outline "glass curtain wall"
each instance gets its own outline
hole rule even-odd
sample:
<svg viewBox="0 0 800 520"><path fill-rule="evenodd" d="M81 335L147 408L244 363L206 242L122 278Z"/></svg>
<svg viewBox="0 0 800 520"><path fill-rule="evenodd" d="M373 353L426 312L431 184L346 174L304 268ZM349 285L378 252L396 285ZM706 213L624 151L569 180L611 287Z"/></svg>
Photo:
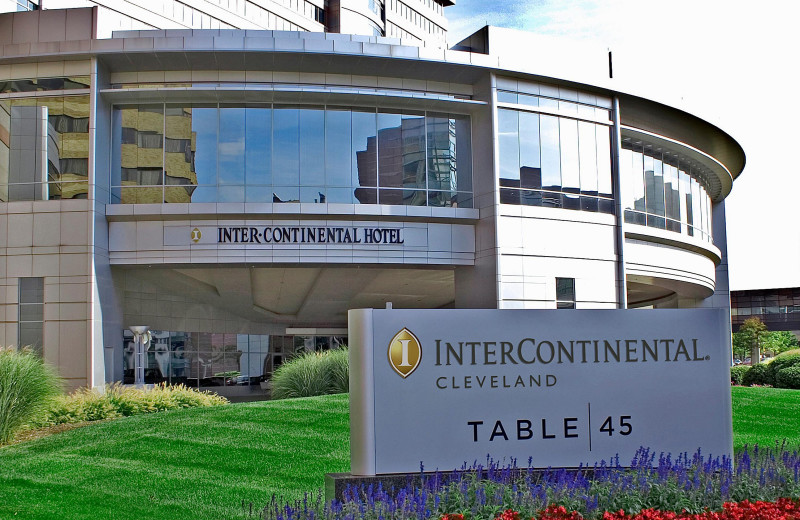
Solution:
<svg viewBox="0 0 800 520"><path fill-rule="evenodd" d="M610 126L571 118L502 108L498 111L499 131L500 184L500 202L504 204L539 206L607 213L614 213L611 174ZM524 94L513 94L515 101ZM538 101L545 100L529 96Z"/></svg>
<svg viewBox="0 0 800 520"><path fill-rule="evenodd" d="M712 241L711 200L705 188L698 179L703 172L697 168L680 161L676 155L667 151L659 151L650 146L625 142L622 149L620 171L627 189L623 196L624 214L625 222L640 225L662 229L698 238L705 241Z"/></svg>
<svg viewBox="0 0 800 520"><path fill-rule="evenodd" d="M300 202L472 207L472 152L469 116L408 111L393 111L330 106L294 105L157 105L119 106L114 115L114 164L111 181L113 202L127 203L198 202Z"/></svg>
<svg viewBox="0 0 800 520"><path fill-rule="evenodd" d="M88 194L89 120L89 96L57 96L0 100L0 202L86 198Z"/></svg>

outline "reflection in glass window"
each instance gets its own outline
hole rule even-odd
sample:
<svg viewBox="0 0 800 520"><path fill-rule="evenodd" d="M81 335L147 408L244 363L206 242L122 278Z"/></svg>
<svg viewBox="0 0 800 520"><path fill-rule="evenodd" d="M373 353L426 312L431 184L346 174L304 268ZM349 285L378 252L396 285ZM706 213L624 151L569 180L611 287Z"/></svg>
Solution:
<svg viewBox="0 0 800 520"><path fill-rule="evenodd" d="M347 344L347 337L315 336L292 336L253 334L237 334L151 330L151 340L146 347L145 380L147 384L163 383L172 384L184 384L191 387L213 389L224 394L224 387L236 387L255 386L263 390L276 368L299 352L338 348ZM134 382L135 354L132 333L127 329L123 329L123 383Z"/></svg>
<svg viewBox="0 0 800 520"><path fill-rule="evenodd" d="M300 186L314 185L322 187L325 183L325 111L318 109L302 109L298 111L298 118L299 156ZM301 197L301 201L310 199Z"/></svg>
<svg viewBox="0 0 800 520"><path fill-rule="evenodd" d="M625 209L625 222L632 224L643 225L685 234L711 242L711 201L704 187L698 179L702 173L696 167L681 163L675 155L642 143L626 140L623 144L620 171L628 191L622 202Z"/></svg>
<svg viewBox="0 0 800 520"><path fill-rule="evenodd" d="M561 158L559 138L559 118L552 116L540 115L542 184L543 189L554 191L560 191L561 187Z"/></svg>
<svg viewBox="0 0 800 520"><path fill-rule="evenodd" d="M386 204L472 207L470 117L444 114L379 111L355 108L275 105L136 105L120 107L114 111L112 191L114 202L130 203L191 202L294 202Z"/></svg>
<svg viewBox="0 0 800 520"><path fill-rule="evenodd" d="M267 186L272 184L271 172L272 154L271 138L272 114L269 106L247 106L245 110L245 135L244 144L245 172L245 183L250 186ZM269 190L263 190L253 189L254 193L262 193ZM251 202L268 202L264 200L254 200Z"/></svg>
<svg viewBox="0 0 800 520"><path fill-rule="evenodd" d="M226 110L219 112L218 160L219 174L219 184L243 185L245 177L245 140L246 118L245 107L230 107Z"/></svg>
<svg viewBox="0 0 800 520"><path fill-rule="evenodd" d="M606 125L600 125L596 123L508 109L499 109L498 113L499 133L500 191L500 203L507 204L554 207L577 210L608 213L614 213L611 183L610 128Z"/></svg>
<svg viewBox="0 0 800 520"><path fill-rule="evenodd" d="M47 200L74 198L86 198L88 193L89 117L89 96L64 96L0 100L0 184L0 201Z"/></svg>
<svg viewBox="0 0 800 520"><path fill-rule="evenodd" d="M8 80L0 81L0 93L33 92L60 90L87 89L90 87L90 76L73 76L71 77L58 77Z"/></svg>
<svg viewBox="0 0 800 520"><path fill-rule="evenodd" d="M295 108L276 107L273 112L273 181L275 185L294 186L299 186L299 111Z"/></svg>

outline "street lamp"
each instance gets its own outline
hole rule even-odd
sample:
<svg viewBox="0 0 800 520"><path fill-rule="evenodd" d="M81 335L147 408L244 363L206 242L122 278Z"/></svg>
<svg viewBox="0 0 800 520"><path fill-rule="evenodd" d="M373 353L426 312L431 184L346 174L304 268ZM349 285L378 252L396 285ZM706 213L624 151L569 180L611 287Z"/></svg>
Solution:
<svg viewBox="0 0 800 520"><path fill-rule="evenodd" d="M130 326L129 329L134 335L135 356L134 359L135 373L134 384L137 386L143 386L144 382L145 366L146 366L145 349L150 340L149 326Z"/></svg>

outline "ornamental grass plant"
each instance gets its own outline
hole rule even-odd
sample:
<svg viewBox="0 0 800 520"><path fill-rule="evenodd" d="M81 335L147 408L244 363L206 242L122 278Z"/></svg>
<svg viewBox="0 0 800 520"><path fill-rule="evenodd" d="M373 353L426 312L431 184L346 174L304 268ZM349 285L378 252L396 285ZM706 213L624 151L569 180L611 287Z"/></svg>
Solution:
<svg viewBox="0 0 800 520"><path fill-rule="evenodd" d="M626 518L650 510L695 514L722 510L724 504L748 501L774 502L781 498L797 499L800 495L800 452L787 450L782 444L770 449L745 449L733 460L723 457L704 457L701 453L672 455L655 453L645 448L639 450L629 465L623 466L618 459L575 470L559 469L536 470L518 468L515 464L501 465L489 459L485 465L476 464L451 473L420 474L416 480L410 479L405 487L388 489L379 484L348 488L343 499L327 503L318 496L283 505L275 499L259 513L260 518L271 520L347 520L410 519L425 520L460 515L465 520L493 519L508 509L523 518L539 518L544 510L561 507L575 518L604 519L607 512L621 512L613 518Z"/></svg>
<svg viewBox="0 0 800 520"><path fill-rule="evenodd" d="M17 431L37 416L61 391L61 381L54 369L44 363L40 356L28 349L17 350L0 347L0 445L10 442Z"/></svg>
<svg viewBox="0 0 800 520"><path fill-rule="evenodd" d="M217 406L227 404L229 400L210 392L203 392L181 385L167 385L163 383L148 388L125 386L119 384L107 385L103 391L96 389L82 388L68 395L58 397L43 412L40 416L31 422L30 426L35 428L110 419L182 408Z"/></svg>
<svg viewBox="0 0 800 520"><path fill-rule="evenodd" d="M277 399L307 397L349 392L349 374L348 351L346 347L325 351L311 351L302 353L283 364L276 369L272 377L272 398Z"/></svg>

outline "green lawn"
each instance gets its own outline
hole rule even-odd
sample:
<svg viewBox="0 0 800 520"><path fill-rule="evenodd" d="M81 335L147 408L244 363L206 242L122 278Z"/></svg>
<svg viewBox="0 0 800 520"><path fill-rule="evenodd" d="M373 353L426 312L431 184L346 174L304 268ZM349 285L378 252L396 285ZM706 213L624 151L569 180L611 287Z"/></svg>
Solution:
<svg viewBox="0 0 800 520"><path fill-rule="evenodd" d="M264 506L273 494L295 497L321 487L323 475L328 472L340 472L349 470L349 425L347 395L318 398L238 404L220 407L179 410L126 418L92 425L26 443L0 448L0 519L20 518L113 519L147 519L192 520L241 518L241 500Z"/></svg>
<svg viewBox="0 0 800 520"><path fill-rule="evenodd" d="M349 434L347 397L342 395L317 398L237 404L220 407L173 411L104 422L33 441L0 448L0 519L12 518L125 519L203 520L241 518L241 500L264 506L273 493L294 499L323 486L323 474L349 470ZM776 440L787 438L791 447L800 447L800 391L737 387L733 389L734 439L736 450L747 444L773 445Z"/></svg>
<svg viewBox="0 0 800 520"><path fill-rule="evenodd" d="M777 441L787 440L787 445L793 449L800 448L800 391L770 388L762 388L732 387L734 446L735 450L740 450L743 446L757 444L771 446Z"/></svg>

